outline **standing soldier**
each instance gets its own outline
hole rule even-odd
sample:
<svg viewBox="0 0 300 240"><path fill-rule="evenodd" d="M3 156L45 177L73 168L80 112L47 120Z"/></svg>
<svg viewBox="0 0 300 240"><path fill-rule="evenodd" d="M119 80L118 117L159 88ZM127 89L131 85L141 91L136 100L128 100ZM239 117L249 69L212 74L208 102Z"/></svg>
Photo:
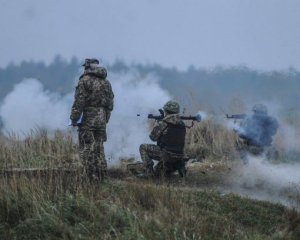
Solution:
<svg viewBox="0 0 300 240"><path fill-rule="evenodd" d="M83 65L85 69L84 73L80 78L75 93L75 99L73 104L70 118L72 122L72 126L78 126L79 138L79 148L81 160L84 166L85 172L90 180L95 180L102 181L107 173L107 165L105 157L103 142L107 141L106 126L110 118L111 112L113 109L113 100L114 96L111 85L107 79L107 72L105 68L98 66L99 62L97 59L86 59Z"/></svg>

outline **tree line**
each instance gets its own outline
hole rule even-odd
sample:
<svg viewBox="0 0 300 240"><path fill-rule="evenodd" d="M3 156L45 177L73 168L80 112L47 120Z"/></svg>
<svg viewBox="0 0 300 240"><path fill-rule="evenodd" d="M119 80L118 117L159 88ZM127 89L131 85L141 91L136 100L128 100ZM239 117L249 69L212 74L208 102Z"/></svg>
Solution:
<svg viewBox="0 0 300 240"><path fill-rule="evenodd" d="M279 101L286 107L299 109L300 96L298 92L300 88L300 72L292 68L284 71L274 71L266 72L253 70L245 66L225 67L220 66L210 69L192 66L185 70L179 70L175 67L171 68L166 67L156 64L129 64L117 59L114 63L107 66L109 72L122 74L134 69L141 75L153 74L157 77L162 88L166 89L174 96L179 99L186 99L187 94L195 100L213 105L228 103L234 98L240 98L246 101L251 100L251 102L269 100ZM17 65L12 63L4 68L0 68L0 79L1 83L0 94L0 102L12 90L14 85L20 82L25 78L35 78L42 82L47 90L53 91L64 94L74 91L74 83L82 71L80 60L74 57L69 61L64 60L61 56L57 55L51 63L47 65L43 62L24 61Z"/></svg>

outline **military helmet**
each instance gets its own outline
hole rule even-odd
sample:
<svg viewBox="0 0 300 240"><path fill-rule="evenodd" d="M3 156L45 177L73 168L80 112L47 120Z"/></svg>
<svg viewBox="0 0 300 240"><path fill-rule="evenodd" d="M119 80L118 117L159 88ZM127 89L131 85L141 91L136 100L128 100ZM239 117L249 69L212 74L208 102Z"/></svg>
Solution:
<svg viewBox="0 0 300 240"><path fill-rule="evenodd" d="M252 109L252 110L254 113L263 114L267 114L267 107L265 105L261 104L255 104Z"/></svg>
<svg viewBox="0 0 300 240"><path fill-rule="evenodd" d="M163 107L163 110L168 113L172 113L176 114L180 112L180 108L179 103L176 102L176 101L170 100L172 101L168 101Z"/></svg>
<svg viewBox="0 0 300 240"><path fill-rule="evenodd" d="M85 64L81 65L85 67L90 65L91 64L99 64L99 60L94 58L86 58L84 63Z"/></svg>

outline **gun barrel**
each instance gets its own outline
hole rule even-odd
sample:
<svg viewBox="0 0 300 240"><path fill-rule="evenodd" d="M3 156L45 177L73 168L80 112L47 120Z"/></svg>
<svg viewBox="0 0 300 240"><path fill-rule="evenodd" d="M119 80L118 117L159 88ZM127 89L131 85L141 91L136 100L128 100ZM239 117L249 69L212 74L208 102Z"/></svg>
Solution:
<svg viewBox="0 0 300 240"><path fill-rule="evenodd" d="M201 120L201 116L199 115L195 115L197 116L181 116L179 117L183 120L189 120L196 121L200 122Z"/></svg>
<svg viewBox="0 0 300 240"><path fill-rule="evenodd" d="M233 115L230 115L232 116L226 115L227 120L228 119L242 119L246 118L247 115L245 114L237 114Z"/></svg>

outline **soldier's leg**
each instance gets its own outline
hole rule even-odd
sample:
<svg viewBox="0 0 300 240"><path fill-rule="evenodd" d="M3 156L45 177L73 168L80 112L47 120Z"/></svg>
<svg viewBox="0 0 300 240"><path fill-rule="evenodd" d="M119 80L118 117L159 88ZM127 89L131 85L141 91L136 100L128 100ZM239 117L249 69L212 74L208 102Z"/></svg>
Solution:
<svg viewBox="0 0 300 240"><path fill-rule="evenodd" d="M99 172L99 176L100 180L102 180L106 177L107 173L107 163L105 157L104 147L103 142L103 136L102 132L97 131L96 133L95 131L96 148L97 162L95 162L95 166L96 165Z"/></svg>
<svg viewBox="0 0 300 240"><path fill-rule="evenodd" d="M104 140L101 140L100 145L100 163L99 161L100 165L100 176L102 180L107 177L107 164L105 156L103 141Z"/></svg>
<svg viewBox="0 0 300 240"><path fill-rule="evenodd" d="M79 149L79 157L81 162L84 167L85 165L85 163L84 158L85 160L84 153L84 141L83 136L84 132L83 131L79 129L78 132Z"/></svg>
<svg viewBox="0 0 300 240"><path fill-rule="evenodd" d="M152 144L141 144L139 149L142 161L143 161L144 167L146 169L153 168L154 162L153 164L153 160L157 160L159 161L161 157L161 150L159 146Z"/></svg>
<svg viewBox="0 0 300 240"><path fill-rule="evenodd" d="M239 154L241 161L245 164L247 164L248 163L247 154L248 153L247 148L248 147L246 143L243 139L239 138L238 138L236 142L236 148Z"/></svg>
<svg viewBox="0 0 300 240"><path fill-rule="evenodd" d="M84 173L91 179L95 170L94 167L94 161L95 157L94 148L95 143L94 139L93 132L89 130L80 129L79 132L79 144L80 156L84 169Z"/></svg>

